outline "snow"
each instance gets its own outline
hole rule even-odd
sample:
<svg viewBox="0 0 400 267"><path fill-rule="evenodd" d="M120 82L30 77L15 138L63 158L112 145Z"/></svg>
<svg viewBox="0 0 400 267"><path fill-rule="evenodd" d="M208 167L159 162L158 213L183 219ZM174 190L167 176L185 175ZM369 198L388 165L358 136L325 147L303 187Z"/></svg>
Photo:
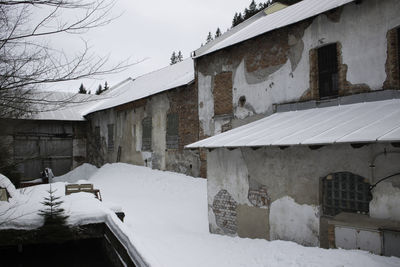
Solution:
<svg viewBox="0 0 400 267"><path fill-rule="evenodd" d="M61 182L76 183L81 180L87 180L99 169L95 166L87 163L84 163L71 171L61 176L55 177L53 179L54 182Z"/></svg>
<svg viewBox="0 0 400 267"><path fill-rule="evenodd" d="M212 137L200 141L187 146L187 148L193 148L204 147L208 148L223 147L270 146L307 145L361 142L400 141L400 99L392 99L381 101L369 102L321 108L316 108L305 110L276 113L270 116Z"/></svg>
<svg viewBox="0 0 400 267"><path fill-rule="evenodd" d="M292 198L286 196L275 201L271 204L270 211L270 237L274 240L278 239L289 240L293 240L299 243L303 242L304 245L313 246L319 246L319 241L318 237L319 229L319 208L314 206L297 204Z"/></svg>
<svg viewBox="0 0 400 267"><path fill-rule="evenodd" d="M168 90L181 86L186 85L194 81L194 64L192 58L188 58L183 61L149 73L132 80L127 80L123 82L116 88L112 90L107 94L107 98L101 102L87 110L86 114L110 108L134 101Z"/></svg>
<svg viewBox="0 0 400 267"><path fill-rule="evenodd" d="M79 224L103 220L122 241L131 255L141 255L143 259L136 257L139 262L137 266L201 266L360 266L364 267L373 266L400 266L400 259L393 257L382 257L365 252L335 249L328 250L312 247L304 247L292 242L282 241L270 241L258 239L250 239L210 234L208 229L206 180L169 172L158 171L143 167L120 163L107 164L91 175L88 182L93 183L95 187L101 189L103 203L95 199L90 194L82 193L73 194L63 198L65 207L69 212L70 216L69 221L74 224ZM16 190L22 195L27 196L36 208L48 189L48 185L39 185L26 190ZM121 206L126 215L125 223L121 223L103 204L113 202ZM25 224L37 222L37 214L25 218ZM58 189L57 193L63 190L65 183L57 182L52 185ZM74 172L82 171L82 175L76 176L85 176L83 167Z"/></svg>
<svg viewBox="0 0 400 267"><path fill-rule="evenodd" d="M377 185L372 191L373 198L370 203L370 216L374 218L395 220L400 222L400 189L394 186L389 182L382 182Z"/></svg>
<svg viewBox="0 0 400 267"><path fill-rule="evenodd" d="M251 18L248 20L230 30L209 44L195 51L195 57L199 57L233 45L255 37L273 30L287 26L323 13L327 11L344 5L354 1L355 0L304 0L296 4L292 5L277 12L267 15L260 12L255 18Z"/></svg>

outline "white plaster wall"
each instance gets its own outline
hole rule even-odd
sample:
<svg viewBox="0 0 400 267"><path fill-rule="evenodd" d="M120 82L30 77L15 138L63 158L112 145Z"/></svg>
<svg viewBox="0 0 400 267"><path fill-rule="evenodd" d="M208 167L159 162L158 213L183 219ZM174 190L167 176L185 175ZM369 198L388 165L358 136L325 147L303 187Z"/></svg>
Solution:
<svg viewBox="0 0 400 267"><path fill-rule="evenodd" d="M309 76L310 72L309 59L309 51L313 49L329 43L338 42L342 43L342 51L343 63L348 65L347 80L353 84L366 84L373 90L381 89L386 78L385 67L387 48L387 41L386 37L387 31L400 25L400 1L396 0L366 0L358 5L353 3L344 6L339 23L335 22L322 15L315 18L311 25L307 27L301 40L297 40L293 35L289 36L289 44L293 51L300 49L298 44L303 44L304 48L297 66L293 69L289 59L279 69L263 77L250 78L251 74L246 72L244 61L240 63L236 69L224 65L223 70L230 70L234 72L233 83L233 102L235 118L241 119L258 114L269 115L272 111L272 104L296 101L308 90L310 85ZM212 77L198 72L199 103L203 103L203 107L199 109L199 115L202 128L207 135L217 134L220 125L215 125L216 130L214 132L212 84ZM246 96L246 102L250 108L245 108L238 107L238 101L241 95Z"/></svg>
<svg viewBox="0 0 400 267"><path fill-rule="evenodd" d="M248 181L248 171L240 150L229 151L222 149L217 149L207 154L207 177L211 177L207 184L209 223L211 232L219 232L223 233L216 224L214 213L212 209L212 205L216 194L223 189L227 190L234 200L239 204L244 204L251 205L247 198L249 186Z"/></svg>
<svg viewBox="0 0 400 267"><path fill-rule="evenodd" d="M211 233L223 233L216 224L212 207L214 199L219 191L225 189L238 204L245 204L253 206L248 200L248 191L251 183L257 183L265 187L272 204L269 208L270 230L270 238L290 240L307 245L318 245L320 209L320 178L335 172L350 172L366 178L372 185L385 176L399 172L400 149L388 144L375 144L356 149L347 144L326 146L316 150L312 150L305 146L291 147L283 150L277 147L268 147L255 150L248 148L230 150L223 148L215 149L208 153L208 168L207 177L209 222ZM374 198L370 206L370 217L395 219L400 221L400 189L396 186L381 184L373 192ZM375 171L373 178L370 166L374 158ZM390 182L395 183L399 178L393 178Z"/></svg>
<svg viewBox="0 0 400 267"><path fill-rule="evenodd" d="M271 204L269 217L270 227L270 240L291 240L306 246L319 246L319 206L311 205L301 205L295 202L293 198L286 196L275 201Z"/></svg>
<svg viewBox="0 0 400 267"><path fill-rule="evenodd" d="M382 182L375 187L372 192L373 198L370 204L370 216L374 218L395 220L400 222L400 188L393 186L391 182Z"/></svg>
<svg viewBox="0 0 400 267"><path fill-rule="evenodd" d="M204 135L210 136L214 135L213 119L214 113L214 105L212 89L212 76L208 76L202 75L199 71L198 76L198 90L199 112L199 121Z"/></svg>

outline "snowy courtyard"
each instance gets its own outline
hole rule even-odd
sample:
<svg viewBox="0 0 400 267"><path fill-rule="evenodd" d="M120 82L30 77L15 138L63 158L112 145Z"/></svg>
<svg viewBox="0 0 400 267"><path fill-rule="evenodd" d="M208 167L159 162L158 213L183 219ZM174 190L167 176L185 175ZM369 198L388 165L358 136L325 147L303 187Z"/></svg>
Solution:
<svg viewBox="0 0 400 267"><path fill-rule="evenodd" d="M165 172L127 164L107 164L99 169L87 163L63 176L56 177L53 186L59 194L63 194L64 184L88 181L101 190L103 204L86 192L63 197L64 207L70 214L69 223L80 224L101 221L112 212L107 208L121 208L125 213L125 231L136 249L150 266L292 266L400 266L400 259L395 257L382 257L362 251L352 251L337 249L324 249L312 247L304 247L292 242L282 241L271 241L223 236L210 234L208 230L206 180L169 172ZM41 185L17 191L21 199L30 199L17 207L21 211L12 213L15 219L0 227L28 228L40 226L42 218L35 213L35 209L40 209L41 198L46 195L47 185Z"/></svg>

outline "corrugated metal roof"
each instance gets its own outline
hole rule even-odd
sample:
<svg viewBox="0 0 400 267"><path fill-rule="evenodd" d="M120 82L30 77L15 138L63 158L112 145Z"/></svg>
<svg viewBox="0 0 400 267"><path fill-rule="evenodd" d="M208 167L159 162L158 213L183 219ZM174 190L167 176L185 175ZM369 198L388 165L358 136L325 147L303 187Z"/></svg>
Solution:
<svg viewBox="0 0 400 267"><path fill-rule="evenodd" d="M311 145L342 143L356 143L373 142L400 141L400 99L393 99L383 101L369 102L305 110L276 113L268 117L218 135L200 141L187 146L187 148L245 147L272 146Z"/></svg>
<svg viewBox="0 0 400 267"><path fill-rule="evenodd" d="M178 63L144 75L132 80L127 80L117 88L113 89L107 94L107 98L97 105L93 106L87 113L87 114L121 105L127 103L150 96L155 94L188 84L194 81L194 64L192 59L188 58Z"/></svg>
<svg viewBox="0 0 400 267"><path fill-rule="evenodd" d="M273 30L287 26L304 20L349 3L355 0L304 0L267 16L264 12L260 12L253 17L225 33L220 37L216 39L212 42L196 50L194 57L196 58L236 44Z"/></svg>

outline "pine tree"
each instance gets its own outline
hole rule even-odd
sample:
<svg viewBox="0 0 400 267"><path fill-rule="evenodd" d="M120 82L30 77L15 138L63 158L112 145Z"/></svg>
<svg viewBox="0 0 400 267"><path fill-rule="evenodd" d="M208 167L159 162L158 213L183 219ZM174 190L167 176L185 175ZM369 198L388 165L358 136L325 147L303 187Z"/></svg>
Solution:
<svg viewBox="0 0 400 267"><path fill-rule="evenodd" d="M206 40L206 44L207 44L213 40L213 38L211 32L209 32Z"/></svg>
<svg viewBox="0 0 400 267"><path fill-rule="evenodd" d="M103 92L109 89L109 87L107 81L105 81L105 83L104 87Z"/></svg>
<svg viewBox="0 0 400 267"><path fill-rule="evenodd" d="M82 82L79 88L79 92L78 93L82 94L86 94L87 92L86 88L84 86Z"/></svg>
<svg viewBox="0 0 400 267"><path fill-rule="evenodd" d="M177 57L175 51L173 51L173 52L170 59L171 61L170 60L170 65L176 64L177 62Z"/></svg>
<svg viewBox="0 0 400 267"><path fill-rule="evenodd" d="M219 27L218 27L215 34L215 38L217 38L222 35L222 34Z"/></svg>
<svg viewBox="0 0 400 267"><path fill-rule="evenodd" d="M59 201L60 197L61 196L56 196L53 194L57 191L52 189L52 188L50 183L50 188L47 192L49 193L49 196L45 197L43 202L41 202L46 208L42 210L39 211L39 215L40 215L44 217L44 225L51 225L66 226L67 224L67 218L70 216L65 215L65 212L63 208L60 208L60 206L63 202L64 201Z"/></svg>
<svg viewBox="0 0 400 267"><path fill-rule="evenodd" d="M97 95L99 95L104 91L101 84L99 84L98 88L95 93Z"/></svg>
<svg viewBox="0 0 400 267"><path fill-rule="evenodd" d="M232 21L232 28L236 26L237 24L238 26L238 14L236 11Z"/></svg>
<svg viewBox="0 0 400 267"><path fill-rule="evenodd" d="M183 60L183 56L181 52L182 51L179 51L177 56L176 59L177 62L181 62Z"/></svg>

